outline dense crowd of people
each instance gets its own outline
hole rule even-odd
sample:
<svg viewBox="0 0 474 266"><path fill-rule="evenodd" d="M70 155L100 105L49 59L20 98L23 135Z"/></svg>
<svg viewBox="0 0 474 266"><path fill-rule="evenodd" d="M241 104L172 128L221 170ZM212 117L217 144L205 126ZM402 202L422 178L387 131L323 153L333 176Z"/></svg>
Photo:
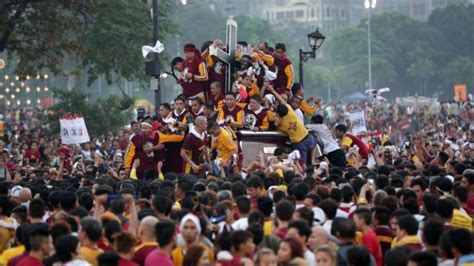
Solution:
<svg viewBox="0 0 474 266"><path fill-rule="evenodd" d="M4 116L5 124L4 137L0 144L0 265L17 266L57 265L80 266L118 265L122 266L153 265L197 266L216 265L288 265L329 266L473 265L474 165L474 114L470 103L444 103L435 107L407 106L391 103L366 102L358 104L326 103L319 98L305 97L304 87L293 81L292 65L286 54L285 44L276 44L273 49L264 41L252 48L240 41L236 56L236 70L230 91L225 91L227 65L215 53L216 49L225 49L221 40L205 43L201 52L192 43L184 46L184 58L176 57L172 62L177 82L183 86L183 93L172 102L161 104L155 114L147 115L140 111L137 120L119 131L92 137L90 142L74 145L62 145L59 137L52 133L40 117L48 110L7 110ZM287 137L289 144L276 145L272 154L247 154L241 147L242 130L257 132L278 131ZM354 110L364 110L367 133L350 133L353 126L348 114ZM243 164L243 156L258 157L249 164Z"/></svg>

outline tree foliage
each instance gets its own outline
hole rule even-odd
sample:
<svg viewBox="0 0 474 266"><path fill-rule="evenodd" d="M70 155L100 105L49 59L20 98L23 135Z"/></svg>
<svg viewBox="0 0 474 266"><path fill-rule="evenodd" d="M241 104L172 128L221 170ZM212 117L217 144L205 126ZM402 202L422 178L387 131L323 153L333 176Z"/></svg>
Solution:
<svg viewBox="0 0 474 266"><path fill-rule="evenodd" d="M104 75L109 83L113 81L114 74L130 80L144 80L144 66L140 51L141 45L152 44L152 31L151 14L145 0L96 0L92 1L70 0L5 0L0 7L0 52L7 51L11 60L17 61L14 71L21 76L34 75L40 70L47 69L56 74L80 73L86 70L90 77L89 82L95 81L99 75ZM162 0L160 6L160 38L164 39L167 34L174 31L175 26L168 17L176 2L172 0Z"/></svg>
<svg viewBox="0 0 474 266"><path fill-rule="evenodd" d="M78 90L68 91L55 89L54 92L55 97L59 101L50 108L51 113L48 118L50 123L52 132L56 132L59 133L59 118L66 114L82 114L84 118L89 134L95 136L102 134L109 131L115 131L127 124L128 124L131 118L131 113L128 111L123 111L122 99L114 96L106 99L95 99L90 95Z"/></svg>
<svg viewBox="0 0 474 266"><path fill-rule="evenodd" d="M452 86L457 83L466 83L469 88L474 86L473 73L474 51L473 47L474 39L474 5L451 5L446 8L433 11L429 18L428 22L415 21L407 16L396 13L386 13L372 17L371 23L372 55L372 70L373 88L391 87L390 96L418 95L432 95L437 92L452 92ZM335 91L334 95L339 95L356 90L362 91L367 89L368 69L367 25L365 20L359 26L336 30L328 36L328 40L322 47L323 57L319 64L329 71L323 71L323 80L331 80L331 86ZM305 75L305 83L306 87L319 85ZM444 93L450 100L449 93Z"/></svg>

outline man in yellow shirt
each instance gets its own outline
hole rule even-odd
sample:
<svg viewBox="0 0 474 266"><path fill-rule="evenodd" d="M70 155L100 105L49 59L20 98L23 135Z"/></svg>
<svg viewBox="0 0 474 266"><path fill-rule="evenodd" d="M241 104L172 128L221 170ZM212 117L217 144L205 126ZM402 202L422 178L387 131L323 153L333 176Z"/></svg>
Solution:
<svg viewBox="0 0 474 266"><path fill-rule="evenodd" d="M81 226L78 234L81 245L80 251L83 258L89 263L94 266L98 266L98 261L97 257L105 251L99 248L97 244L102 234L102 225L100 221L96 219L92 218L84 218L81 222Z"/></svg>
<svg viewBox="0 0 474 266"><path fill-rule="evenodd" d="M0 226L0 253L1 253L8 248L9 241L14 237L15 232L11 225L13 225L14 221L6 215L9 211L11 207L10 201L8 196L4 195L0 195L0 221L9 226Z"/></svg>
<svg viewBox="0 0 474 266"><path fill-rule="evenodd" d="M305 99L304 98L304 90L303 86L299 83L294 83L291 89L294 98L298 99L300 109L304 114L305 115L309 116L313 116L317 110L320 102L321 102L321 98L317 98L311 106L310 103L313 102L313 98Z"/></svg>
<svg viewBox="0 0 474 266"><path fill-rule="evenodd" d="M288 105L281 95L277 93L273 87L269 85L268 89L280 102L276 109L275 113L276 115L274 123L278 130L288 136L289 139L292 144L294 150L298 150L301 153L300 162L306 166L308 155L316 146L316 141L313 135L309 133L304 124L298 117L290 105Z"/></svg>
<svg viewBox="0 0 474 266"><path fill-rule="evenodd" d="M210 122L208 125L208 131L212 136L211 149L216 150L218 154L218 158L222 161L223 165L229 166L232 160L232 157L238 153L238 149L237 144L234 140L231 133L227 130L221 127L215 122Z"/></svg>
<svg viewBox="0 0 474 266"><path fill-rule="evenodd" d="M0 259L0 265L7 265L9 261L13 258L18 256L24 253L25 251L25 247L22 243L22 237L25 229L25 225L18 227L15 234L15 240L18 245L15 247L10 248L6 250L1 254Z"/></svg>

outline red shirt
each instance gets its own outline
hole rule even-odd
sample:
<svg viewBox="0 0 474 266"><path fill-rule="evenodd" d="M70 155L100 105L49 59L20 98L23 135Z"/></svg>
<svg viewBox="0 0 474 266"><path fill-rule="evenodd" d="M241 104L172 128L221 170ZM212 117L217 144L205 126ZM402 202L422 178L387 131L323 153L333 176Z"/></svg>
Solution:
<svg viewBox="0 0 474 266"><path fill-rule="evenodd" d="M32 256L29 256L29 255L20 260L18 264L15 265L19 266L43 266L44 264L38 259Z"/></svg>
<svg viewBox="0 0 474 266"><path fill-rule="evenodd" d="M119 141L119 147L122 151L126 150L127 147L130 141L129 139L123 139Z"/></svg>
<svg viewBox="0 0 474 266"><path fill-rule="evenodd" d="M170 256L163 252L159 250L154 250L156 251L152 251L147 257L145 261L145 266L153 266L157 265L164 266L174 266L173 262L170 257Z"/></svg>
<svg viewBox="0 0 474 266"><path fill-rule="evenodd" d="M38 150L34 151L30 150L26 150L25 155L25 159L29 159L31 163L32 162L35 162L39 160L40 158L40 154Z"/></svg>
<svg viewBox="0 0 474 266"><path fill-rule="evenodd" d="M363 235L362 239L362 243L373 256L375 260L377 266L382 266L383 262L382 251L379 239L373 230L369 230L366 234Z"/></svg>
<svg viewBox="0 0 474 266"><path fill-rule="evenodd" d="M286 237L288 231L288 228L286 227L282 227L284 228L279 228L276 233L277 236L281 239L287 238Z"/></svg>
<svg viewBox="0 0 474 266"><path fill-rule="evenodd" d="M470 209L474 209L474 194L469 194L471 195L468 195L467 205Z"/></svg>

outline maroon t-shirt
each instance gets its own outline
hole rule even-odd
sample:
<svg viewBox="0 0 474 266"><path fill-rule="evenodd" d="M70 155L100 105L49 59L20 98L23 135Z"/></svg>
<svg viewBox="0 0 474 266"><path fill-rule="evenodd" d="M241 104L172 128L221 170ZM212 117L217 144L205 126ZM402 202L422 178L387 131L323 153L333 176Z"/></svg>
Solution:
<svg viewBox="0 0 474 266"><path fill-rule="evenodd" d="M385 253L391 249L391 244L395 236L395 234L392 229L391 229L387 226L378 226L374 228L374 231L378 238L382 249L382 252L385 256Z"/></svg>
<svg viewBox="0 0 474 266"><path fill-rule="evenodd" d="M30 255L26 256L22 259L15 265L19 266L43 266L44 264L38 259L32 256L28 256Z"/></svg>
<svg viewBox="0 0 474 266"><path fill-rule="evenodd" d="M8 264L6 265L9 266L14 266L18 265L18 263L26 257L29 255L26 252L9 260Z"/></svg>
<svg viewBox="0 0 474 266"><path fill-rule="evenodd" d="M200 137L196 136L198 133L193 131L191 131L186 137L183 144L182 149L186 151L191 159L196 165L200 165L200 157L203 151L207 144L207 138L205 134L204 135L202 139Z"/></svg>
<svg viewBox="0 0 474 266"><path fill-rule="evenodd" d="M247 107L245 110L245 114L244 123L245 128L261 127L265 118L266 118L268 113L267 114L268 110L267 108L262 108L256 111L256 112Z"/></svg>
<svg viewBox="0 0 474 266"><path fill-rule="evenodd" d="M122 258L120 258L118 262L118 266L138 266L140 265L132 261Z"/></svg>
<svg viewBox="0 0 474 266"><path fill-rule="evenodd" d="M152 245L152 244L148 245L145 245L136 250L134 255L132 259L132 261L142 266L146 264L145 263L146 258L152 251L157 250L158 245L156 244Z"/></svg>
<svg viewBox="0 0 474 266"><path fill-rule="evenodd" d="M204 88L207 82L205 81L198 81L194 80L194 76L191 80L182 82L181 84L183 88L183 93L186 98L194 96L200 93L204 92ZM187 69L188 73L192 74L193 76L195 75L199 75L199 67L200 61L196 59L192 59L190 60L185 60L183 63L183 69Z"/></svg>
<svg viewBox="0 0 474 266"><path fill-rule="evenodd" d="M139 159L140 163L137 169L137 176L142 179L144 172L148 169L152 169L156 170L157 168L158 156L156 156L155 152L146 153L143 149L145 147L153 147L159 143L159 135L155 131L152 136L154 137L146 136L142 134L137 134L133 136L131 141L135 147L135 158Z"/></svg>
<svg viewBox="0 0 474 266"><path fill-rule="evenodd" d="M221 94L220 94L216 97L212 96L212 101L214 106L214 110L217 110L218 107L220 102L224 102L225 98L225 95Z"/></svg>
<svg viewBox="0 0 474 266"><path fill-rule="evenodd" d="M350 133L346 133L345 136L351 139L353 143L352 147L354 145L358 146L360 155L365 159L367 160L368 159L369 151L367 145L358 137Z"/></svg>

